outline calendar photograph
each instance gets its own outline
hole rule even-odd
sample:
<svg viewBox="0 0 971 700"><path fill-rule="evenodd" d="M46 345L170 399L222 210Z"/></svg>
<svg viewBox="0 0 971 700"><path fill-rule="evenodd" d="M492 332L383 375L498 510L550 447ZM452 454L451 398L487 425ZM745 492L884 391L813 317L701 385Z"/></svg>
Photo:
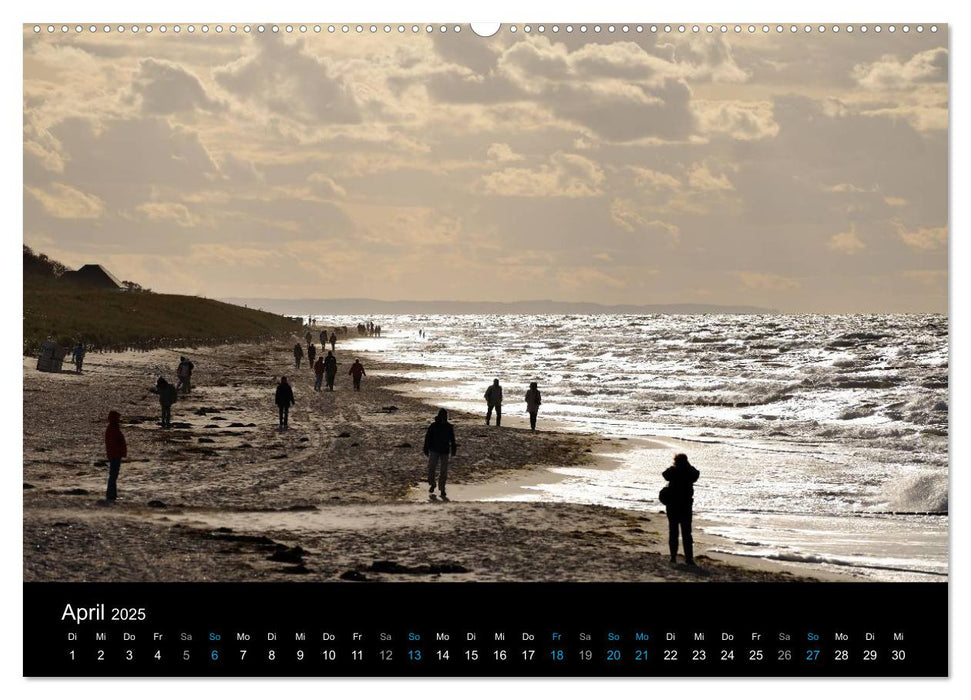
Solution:
<svg viewBox="0 0 971 700"><path fill-rule="evenodd" d="M710 584L947 583L949 570L948 25L800 25L504 24L483 32L465 24L84 24L23 26L23 577L26 584L330 583L356 597L371 584L685 584L698 597Z"/></svg>

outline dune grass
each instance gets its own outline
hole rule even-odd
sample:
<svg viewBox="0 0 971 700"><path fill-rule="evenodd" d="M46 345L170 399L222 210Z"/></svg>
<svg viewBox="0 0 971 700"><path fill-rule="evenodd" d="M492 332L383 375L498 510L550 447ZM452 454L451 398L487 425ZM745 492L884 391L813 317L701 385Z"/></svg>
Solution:
<svg viewBox="0 0 971 700"><path fill-rule="evenodd" d="M33 354L48 337L53 337L60 345L71 346L80 340L92 350L120 350L132 347L139 348L193 346L263 340L299 331L300 323L279 315L194 296L101 290L78 286L61 279L24 274L23 346L25 354Z"/></svg>

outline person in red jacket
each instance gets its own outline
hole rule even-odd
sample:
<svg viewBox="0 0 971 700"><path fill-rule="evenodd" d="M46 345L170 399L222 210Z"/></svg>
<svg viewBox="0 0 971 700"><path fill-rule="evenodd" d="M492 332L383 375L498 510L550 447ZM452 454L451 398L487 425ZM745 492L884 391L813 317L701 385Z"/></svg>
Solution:
<svg viewBox="0 0 971 700"><path fill-rule="evenodd" d="M360 391L361 385L361 380L362 376L366 376L366 373L360 359L356 359L349 371L349 373L353 379L353 386L356 391Z"/></svg>
<svg viewBox="0 0 971 700"><path fill-rule="evenodd" d="M107 457L109 464L109 473L107 485L106 500L113 503L117 498L117 479L119 475L122 458L127 457L127 446L125 438L120 429L120 415L117 411L111 410L108 416L108 424L105 434L105 444Z"/></svg>

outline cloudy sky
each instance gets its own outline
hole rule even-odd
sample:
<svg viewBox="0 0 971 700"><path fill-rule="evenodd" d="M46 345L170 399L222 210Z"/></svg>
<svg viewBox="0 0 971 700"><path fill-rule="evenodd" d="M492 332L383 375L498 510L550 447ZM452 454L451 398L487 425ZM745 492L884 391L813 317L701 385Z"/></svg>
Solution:
<svg viewBox="0 0 971 700"><path fill-rule="evenodd" d="M548 299L610 303L749 303L794 312L946 311L947 300L947 33L701 35L501 33L487 40L470 34L293 34L34 34L29 26L24 35L24 242L72 266L101 261L118 276L163 291L211 296L487 300Z"/></svg>

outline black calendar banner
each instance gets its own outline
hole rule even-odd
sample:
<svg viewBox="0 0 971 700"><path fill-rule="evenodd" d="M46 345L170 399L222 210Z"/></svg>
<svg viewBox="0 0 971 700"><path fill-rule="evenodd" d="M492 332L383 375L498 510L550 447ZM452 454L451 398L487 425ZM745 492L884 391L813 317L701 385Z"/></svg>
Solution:
<svg viewBox="0 0 971 700"><path fill-rule="evenodd" d="M947 676L947 584L633 584L326 584L75 584L25 584L25 676L803 676Z"/></svg>

